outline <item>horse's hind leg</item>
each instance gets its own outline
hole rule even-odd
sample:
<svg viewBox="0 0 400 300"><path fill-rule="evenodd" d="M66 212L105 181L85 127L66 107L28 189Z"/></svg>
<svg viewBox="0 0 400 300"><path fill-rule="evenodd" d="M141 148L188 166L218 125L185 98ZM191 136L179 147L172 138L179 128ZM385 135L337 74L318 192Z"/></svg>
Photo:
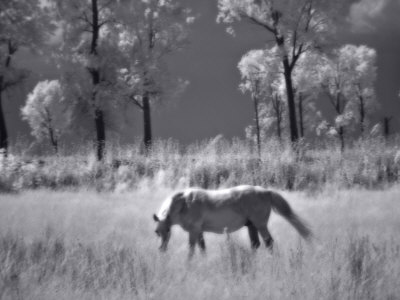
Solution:
<svg viewBox="0 0 400 300"><path fill-rule="evenodd" d="M203 233L200 233L198 237L197 242L199 246L202 253L205 253L206 249L205 241L204 238Z"/></svg>
<svg viewBox="0 0 400 300"><path fill-rule="evenodd" d="M193 257L195 250L195 248L196 242L198 238L198 234L196 234L192 232L190 232L189 235L189 253L188 257L189 259Z"/></svg>
<svg viewBox="0 0 400 300"><path fill-rule="evenodd" d="M264 226L258 226L257 228L264 241L265 244L268 249L272 250L274 241L267 227L267 225L262 225Z"/></svg>
<svg viewBox="0 0 400 300"><path fill-rule="evenodd" d="M256 249L259 248L260 244L259 236L258 235L258 231L254 224L250 221L248 220L245 225L246 226L248 227L248 231L250 239L252 249Z"/></svg>
<svg viewBox="0 0 400 300"><path fill-rule="evenodd" d="M205 250L205 245L204 238L202 232L196 231L191 231L193 232L189 232L189 259L193 256L195 251L195 247L196 243L198 243L201 250L203 253Z"/></svg>

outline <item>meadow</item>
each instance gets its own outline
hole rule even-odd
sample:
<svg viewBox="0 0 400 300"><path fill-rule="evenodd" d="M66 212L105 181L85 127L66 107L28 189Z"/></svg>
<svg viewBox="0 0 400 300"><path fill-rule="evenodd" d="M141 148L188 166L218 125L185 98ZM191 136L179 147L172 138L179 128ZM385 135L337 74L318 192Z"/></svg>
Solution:
<svg viewBox="0 0 400 300"><path fill-rule="evenodd" d="M400 243L398 238L400 186L396 186L384 191L347 190L343 191L332 189L312 196L303 192L283 192L296 211L307 220L314 230L315 238L311 244L304 243L290 226L279 216L274 213L268 225L276 241L273 253L262 247L254 254L250 249L246 230L231 234L229 240L225 235L205 234L208 252L204 257L198 253L192 261L187 261L187 236L182 230L174 227L168 253L160 253L151 215L158 207L162 199L172 190L144 184L139 190L122 193L70 192L32 191L0 196L0 299L228 299L398 299L400 294Z"/></svg>
<svg viewBox="0 0 400 300"><path fill-rule="evenodd" d="M135 189L144 182L153 181L169 187L184 186L199 186L205 188L215 188L233 186L243 184L258 185L287 190L320 191L329 186L346 189L351 188L383 189L399 181L400 175L400 151L398 138L389 141L379 138L373 138L355 142L342 153L335 140L300 144L295 154L287 143L281 144L273 140L263 143L260 158L256 152L256 147L251 141L238 139L230 140L218 136L213 139L195 143L184 147L171 140L161 140L156 142L149 153L145 154L139 143L133 145L108 147L104 161L99 164L92 146L67 147L58 155L32 155L23 145L13 150L14 154L5 159L0 156L0 192L14 192L45 188L55 190L71 190L88 189L100 191L127 191Z"/></svg>
<svg viewBox="0 0 400 300"><path fill-rule="evenodd" d="M263 157L257 158L246 143L216 139L190 146L184 150L172 142L159 142L147 157L137 148L109 150L105 163L97 163L92 153L32 158L22 152L2 162L0 204L0 299L318 299L400 299L400 241L398 237L400 186L398 182L400 156L395 142L388 145L377 139L357 144L342 154L339 149L322 147L317 150L305 147L298 155L276 144L264 145ZM262 247L256 252L251 251L246 229L229 235L206 234L207 253L204 257L198 252L190 262L187 258L187 235L179 228L174 227L168 253L158 252L159 241L154 231L155 225L151 217L166 196L179 189L195 185L210 188L232 186L238 184L257 184L276 189L286 197L292 206L312 227L316 238L310 244L303 241L289 224L277 214L273 214L268 225L276 243L273 253Z"/></svg>

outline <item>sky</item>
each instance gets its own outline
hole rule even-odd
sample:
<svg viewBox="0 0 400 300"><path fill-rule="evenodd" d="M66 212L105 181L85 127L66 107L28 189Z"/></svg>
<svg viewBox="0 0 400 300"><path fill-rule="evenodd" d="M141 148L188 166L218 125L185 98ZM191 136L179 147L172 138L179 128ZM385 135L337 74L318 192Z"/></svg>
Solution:
<svg viewBox="0 0 400 300"><path fill-rule="evenodd" d="M243 55L249 50L265 48L266 42L270 37L266 32L250 24L240 23L235 26L237 33L235 37L227 34L225 25L216 23L217 7L217 0L179 0L185 5L191 8L198 18L191 28L191 37L189 46L185 50L167 57L171 73L190 81L190 85L182 95L176 99L169 99L152 111L153 133L155 138L172 138L185 144L222 135L227 138L244 137L246 127L253 122L253 106L249 95L243 95L238 88L240 77L237 65ZM378 120L385 116L400 116L400 100L398 96L400 89L400 0L355 0L346 13L346 21L337 34L338 44L350 43L358 45L364 44L376 49L378 54L378 78L376 86L381 109L374 119ZM32 77L4 101L5 112L11 141L29 139L29 127L20 119L20 108L38 80L57 78L57 73L54 67L46 62L44 58L21 50L16 59L19 64L32 70ZM129 143L142 137L142 118L140 112L133 108L128 112L130 120L119 135L120 141ZM400 119L393 122L394 129L400 130Z"/></svg>

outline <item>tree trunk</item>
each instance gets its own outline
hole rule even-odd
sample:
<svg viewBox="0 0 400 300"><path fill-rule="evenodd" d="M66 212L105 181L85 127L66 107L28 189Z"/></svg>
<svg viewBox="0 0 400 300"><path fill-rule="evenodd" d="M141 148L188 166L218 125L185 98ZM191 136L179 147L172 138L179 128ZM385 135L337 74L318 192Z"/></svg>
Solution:
<svg viewBox="0 0 400 300"><path fill-rule="evenodd" d="M102 110L100 108L96 108L95 111L95 120L96 134L97 142L96 140L97 152L97 158L100 162L102 160L104 156L105 146L105 142L106 138L105 129L104 115Z"/></svg>
<svg viewBox="0 0 400 300"><path fill-rule="evenodd" d="M282 142L281 125L281 118L282 117L278 116L277 121L277 134L279 142Z"/></svg>
<svg viewBox="0 0 400 300"><path fill-rule="evenodd" d="M345 133L344 128L343 126L339 126L339 131L338 131L341 147L341 151L343 154L345 147L345 136L344 138ZM342 109L344 110L345 105L341 106L341 94L339 93L337 93L336 98L335 108L338 115L338 116L342 114Z"/></svg>
<svg viewBox="0 0 400 300"><path fill-rule="evenodd" d="M384 125L383 127L384 131L384 136L386 140L388 140L390 133L390 125L391 117L385 117L383 121Z"/></svg>
<svg viewBox="0 0 400 300"><path fill-rule="evenodd" d="M303 107L303 97L302 93L299 93L298 106L299 118L299 122L300 138L303 138L304 136L304 124Z"/></svg>
<svg viewBox="0 0 400 300"><path fill-rule="evenodd" d="M48 128L50 139L51 145L52 145L54 149L56 154L58 154L58 141L56 137L54 136L54 132L52 127L50 125Z"/></svg>
<svg viewBox="0 0 400 300"><path fill-rule="evenodd" d="M5 90L4 85L4 77L0 75L0 151L4 152L5 157L7 157L8 153L8 145L9 147L8 138L8 134L3 107L2 98L2 94ZM5 63L5 68L9 68L11 64L11 61L12 55L16 52L18 48L12 45L11 40L8 40L8 54Z"/></svg>
<svg viewBox="0 0 400 300"><path fill-rule="evenodd" d="M295 101L293 86L292 77L291 71L288 59L287 57L284 57L283 62L284 70L284 74L286 86L287 96L288 111L289 119L290 131L291 141L294 146L297 141L298 141L298 133L296 116Z"/></svg>
<svg viewBox="0 0 400 300"><path fill-rule="evenodd" d="M151 148L152 146L152 137L151 118L151 114L150 97L148 92L145 92L143 96L143 104L142 108L143 112L144 130L144 145L147 153Z"/></svg>
<svg viewBox="0 0 400 300"><path fill-rule="evenodd" d="M53 122L52 117L48 108L45 108L46 120L47 126L50 142L54 149L56 154L58 154L58 141L54 134L54 132L52 124Z"/></svg>
<svg viewBox="0 0 400 300"><path fill-rule="evenodd" d="M282 140L281 128L282 118L282 109L280 100L278 95L274 95L272 99L272 102L275 114L277 125L277 136L280 143Z"/></svg>
<svg viewBox="0 0 400 300"><path fill-rule="evenodd" d="M253 96L254 106L255 117L256 129L257 148L258 157L260 158L261 156L261 141L260 130L259 115L258 98L257 96Z"/></svg>
<svg viewBox="0 0 400 300"><path fill-rule="evenodd" d="M96 134L96 147L97 157L98 161L102 161L104 156L106 136L105 130L105 126L104 115L103 110L99 107L96 99L97 95L97 91L92 91L92 101L95 108L94 111L94 119ZM98 70L92 70L91 74L92 78L93 88L96 89L96 87L100 82L100 74Z"/></svg>
<svg viewBox="0 0 400 300"><path fill-rule="evenodd" d="M360 122L360 129L361 137L365 136L364 135L365 127L365 102L363 96L360 95L359 98L359 104Z"/></svg>
<svg viewBox="0 0 400 300"><path fill-rule="evenodd" d="M2 151L6 157L8 153L8 134L5 119L5 117L2 104L2 90L3 80L4 79L0 78L0 151Z"/></svg>
<svg viewBox="0 0 400 300"><path fill-rule="evenodd" d="M345 127L341 126L339 128L339 135L341 146L341 151L343 154L345 147L345 139L344 134L345 136L344 128Z"/></svg>
<svg viewBox="0 0 400 300"><path fill-rule="evenodd" d="M94 115L95 126L96 132L96 140L97 156L98 162L102 160L104 156L105 143L106 139L105 127L104 112L99 106L96 99L97 95L96 91L97 87L100 83L100 71L97 67L92 69L88 69L92 77L93 88L94 90L92 93L92 101L95 108ZM91 5L92 3L92 32L91 49L90 54L98 57L97 48L100 28L99 19L99 13L97 0L92 0Z"/></svg>

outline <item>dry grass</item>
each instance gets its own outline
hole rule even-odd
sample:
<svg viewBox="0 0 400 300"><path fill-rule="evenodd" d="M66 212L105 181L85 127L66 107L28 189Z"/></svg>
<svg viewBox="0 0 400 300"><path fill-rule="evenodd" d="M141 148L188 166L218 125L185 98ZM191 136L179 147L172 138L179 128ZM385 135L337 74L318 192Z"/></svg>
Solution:
<svg viewBox="0 0 400 300"><path fill-rule="evenodd" d="M256 253L250 252L248 239L245 231L232 234L230 242L222 235L205 234L208 251L205 257L198 255L190 262L186 261L187 249L187 235L178 228L174 228L169 250L166 254L160 254L151 216L162 200L172 190L147 183L133 191L125 193L97 193L89 191L73 192L31 191L13 195L0 195L0 299L7 299L370 299L398 299L400 295L400 242L398 231L400 227L399 209L400 187L396 186L385 191L346 190L326 189L320 194L311 196L305 193L284 193L292 205L314 228L316 238L312 245L304 244L291 227L279 216L273 215L270 221L270 228L276 242L275 252L271 254L264 248Z"/></svg>
<svg viewBox="0 0 400 300"><path fill-rule="evenodd" d="M109 148L104 163L97 163L93 148L82 148L71 155L33 157L27 153L22 152L5 160L0 157L0 192L5 192L45 188L61 190L86 189L109 191L135 190L143 181L157 181L167 186L174 187L183 183L188 185L209 188L224 187L245 184L268 186L288 190L314 190L319 191L330 185L343 189L357 187L372 189L385 188L400 180L400 151L398 140L387 144L379 138L356 142L343 153L333 144L311 145L307 144L301 145L299 155L295 155L289 146L270 141L263 145L261 158L257 157L252 144L248 141L238 140L227 141L219 136L211 140L196 143L185 148L172 141L157 141L149 155L144 155L140 150L139 145Z"/></svg>

